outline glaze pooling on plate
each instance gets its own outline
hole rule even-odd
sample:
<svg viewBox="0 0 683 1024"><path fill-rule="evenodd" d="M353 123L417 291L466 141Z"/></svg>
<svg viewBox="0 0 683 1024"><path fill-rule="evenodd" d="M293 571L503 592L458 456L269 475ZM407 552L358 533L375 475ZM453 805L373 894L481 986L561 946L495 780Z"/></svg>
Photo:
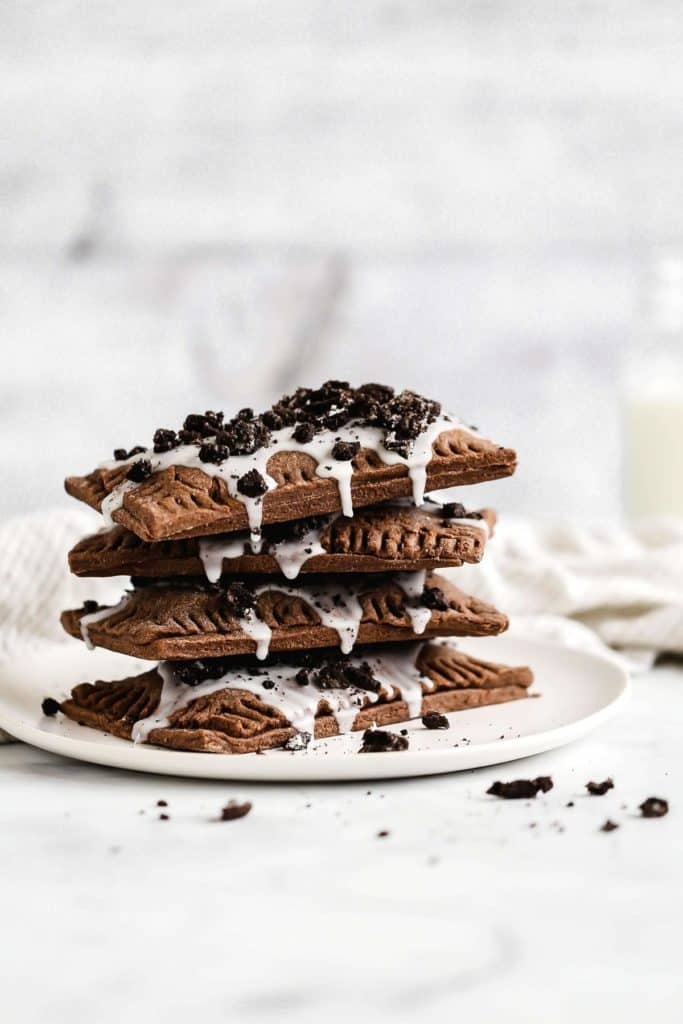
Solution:
<svg viewBox="0 0 683 1024"><path fill-rule="evenodd" d="M355 667L368 666L380 686L378 692L354 686L337 689L322 689L313 683L301 686L296 680L301 666L281 664L262 669L257 676L242 668L236 668L215 679L208 679L194 686L178 681L171 663L161 662L157 669L163 681L158 707L152 715L137 722L133 727L132 738L135 743L145 742L154 729L168 726L172 714L197 699L225 689L245 690L258 696L267 704L277 708L295 729L313 736L316 713L323 699L336 721L340 733L350 732L358 712L369 703L376 703L381 697L386 700L401 699L407 703L410 719L420 714L423 693L433 690L432 682L416 668L415 663L420 644L409 644L400 652L360 658L351 658L345 663Z"/></svg>
<svg viewBox="0 0 683 1024"><path fill-rule="evenodd" d="M280 451L308 454L316 461L316 475L337 481L343 514L349 517L353 515L351 484L353 472L353 462L333 459L332 450L338 441L360 444L361 450L370 450L386 465L403 465L407 467L412 486L413 504L422 505L424 498L428 463L432 460L432 445L442 432L456 428L471 433L475 432L451 414L440 413L413 442L410 452L405 456L384 446L385 431L378 427L349 424L333 430L326 429L314 435L311 441L303 443L294 438L294 428L288 427L272 431L269 444L247 455L231 455L220 464L201 461L197 444L181 445L166 452L157 453L150 448L125 460L100 463L100 469L111 470L143 460L149 461L153 473L175 466L196 468L213 477L222 477L231 497L243 503L247 512L253 552L260 552L263 496L250 497L238 491L238 481L247 473L256 470L265 482L267 492L276 488L277 482L267 474L267 466L272 455ZM102 514L108 527L114 525L113 513L121 507L125 494L138 485L125 479L102 501Z"/></svg>

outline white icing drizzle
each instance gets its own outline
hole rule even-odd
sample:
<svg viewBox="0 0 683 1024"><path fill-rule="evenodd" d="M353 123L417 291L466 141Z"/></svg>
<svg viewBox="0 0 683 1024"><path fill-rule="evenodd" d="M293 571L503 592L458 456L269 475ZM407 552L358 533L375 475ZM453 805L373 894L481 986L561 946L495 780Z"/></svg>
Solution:
<svg viewBox="0 0 683 1024"><path fill-rule="evenodd" d="M269 550L285 578L292 580L298 576L304 564L310 559L326 552L320 541L328 520L321 525L310 529L301 537L272 543ZM203 539L199 540L199 556L202 562L207 579L213 583L218 582L222 573L224 560L235 559L243 555L248 547L254 554L253 548L243 533L235 536L231 535Z"/></svg>
<svg viewBox="0 0 683 1024"><path fill-rule="evenodd" d="M429 677L421 675L415 665L421 642L403 645L400 651L392 652L384 652L378 656L366 658L374 675L381 683L384 691L389 699L394 696L396 690L400 691L401 699L407 703L410 718L417 718L421 712L423 693L434 689L434 685Z"/></svg>
<svg viewBox="0 0 683 1024"><path fill-rule="evenodd" d="M326 552L321 543L322 534L333 517L329 516L322 525L310 528L302 537L270 543L269 553L276 561L281 572L289 580L295 580L308 560ZM207 579L213 583L218 582L222 574L224 560L237 559L249 550L257 554L250 542L249 535L240 534L224 535L199 539L199 555ZM452 518L447 523L479 529L487 538L490 532L486 519L464 518ZM440 514L440 506L422 504L420 511L435 518L443 518ZM396 499L388 506L410 507L413 503L408 499ZM421 590L408 596L419 596ZM403 577L412 575L404 572Z"/></svg>
<svg viewBox="0 0 683 1024"><path fill-rule="evenodd" d="M319 526L309 529L301 538L282 541L272 546L272 554L285 578L292 580L298 576L303 566L309 559L326 553L320 541L327 524L327 522Z"/></svg>
<svg viewBox="0 0 683 1024"><path fill-rule="evenodd" d="M322 699L336 719L340 734L350 732L358 712L368 704L376 703L381 694L388 701L400 697L407 704L409 718L415 718L421 713L423 691L434 689L428 677L421 675L415 666L420 643L403 646L397 653L386 652L370 657L349 659L349 664L359 666L366 661L381 686L380 693L355 687L321 690L311 682L303 687L294 680L300 666L275 665L270 669L263 669L259 675L251 675L243 668L230 670L222 676L191 686L178 682L169 663L161 662L157 670L163 680L159 703L152 715L134 724L132 738L135 743L145 742L153 729L167 726L172 713L196 700L223 689L242 689L257 695L267 704L278 709L295 729L314 735L315 714ZM267 689L263 684L267 679L275 684Z"/></svg>
<svg viewBox="0 0 683 1024"><path fill-rule="evenodd" d="M317 461L316 475L337 480L343 514L350 517L353 513L351 482L353 470L351 461L335 461L331 454L335 441L359 442L362 449L370 449L387 465L403 464L407 467L412 486L414 504L422 505L426 483L426 468L432 457L432 446L437 437L446 430L457 428L472 433L476 433L452 414L442 413L413 441L411 453L406 457L385 448L383 443L385 434L382 428L350 424L334 430L327 429L315 435L311 442L301 443L294 439L292 426L271 432L271 443L249 455L232 455L220 465L201 462L197 445L182 445L168 452L156 453L150 449L121 462L109 461L101 464L101 468L111 470L144 459L150 461L153 473L175 465L198 468L208 475L223 477L230 495L244 504L248 517L253 551L260 550L263 497L250 498L237 491L238 479L251 470L258 470L270 491L276 487L276 481L266 473L268 461L278 451L302 452L311 456ZM108 525L112 524L112 514L121 506L125 493L138 484L125 480L102 501L102 512Z"/></svg>
<svg viewBox="0 0 683 1024"><path fill-rule="evenodd" d="M116 606L101 608L96 611L86 614L81 617L79 625L81 636L88 649L94 649L94 645L90 638L89 629L92 624L108 618L122 609L127 603L131 596L126 594Z"/></svg>
<svg viewBox="0 0 683 1024"><path fill-rule="evenodd" d="M300 597L316 610L323 625L335 630L339 637L341 651L346 654L350 653L356 641L362 615L362 608L355 591L352 587L339 582L317 581L302 588L293 588L277 583L265 583L255 589L257 596L265 592L275 590L293 597Z"/></svg>
<svg viewBox="0 0 683 1024"><path fill-rule="evenodd" d="M431 618L431 609L414 603L421 597L424 590L426 577L426 570L421 570L414 572L404 572L395 574L394 579L406 594L407 600L404 606L406 612L410 618L413 631L418 635L423 634Z"/></svg>
<svg viewBox="0 0 683 1024"><path fill-rule="evenodd" d="M272 633L271 629L263 620L259 618L254 610L250 610L246 615L240 618L240 626L247 635L256 642L256 657L260 660L264 660L268 655ZM267 587L264 589L271 589Z"/></svg>
<svg viewBox="0 0 683 1024"><path fill-rule="evenodd" d="M125 480L104 498L101 504L101 513L103 517L105 528L110 528L114 526L113 513L121 507L125 494L133 489L137 486L133 481Z"/></svg>
<svg viewBox="0 0 683 1024"><path fill-rule="evenodd" d="M422 635L424 632L431 618L432 613L429 608L422 606L416 607L408 604L405 609L410 618L413 631L416 635Z"/></svg>
<svg viewBox="0 0 683 1024"><path fill-rule="evenodd" d="M245 551L245 544L244 535L234 536L230 535L198 540L199 556L203 566L206 577L212 583L217 583L222 575L224 559L233 559L241 557Z"/></svg>

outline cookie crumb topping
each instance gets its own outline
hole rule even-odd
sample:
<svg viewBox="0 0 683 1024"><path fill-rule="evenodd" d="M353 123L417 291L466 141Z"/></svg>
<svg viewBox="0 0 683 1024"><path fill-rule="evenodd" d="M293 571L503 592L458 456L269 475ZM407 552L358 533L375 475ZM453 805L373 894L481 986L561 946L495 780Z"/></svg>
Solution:
<svg viewBox="0 0 683 1024"><path fill-rule="evenodd" d="M367 729L363 735L362 744L359 750L360 753L373 752L378 752L401 751L408 749L409 745L408 738L385 730L373 729Z"/></svg>
<svg viewBox="0 0 683 1024"><path fill-rule="evenodd" d="M180 431L159 427L153 435L153 451L159 455L182 445L200 445L199 458L205 463L220 464L230 456L250 455L271 443L271 432L293 426L293 439L300 444L310 443L318 433L351 425L376 427L384 431L384 448L407 458L415 441L441 413L441 404L407 389L396 395L392 387L369 382L354 389L347 381L328 380L318 388L300 388L278 400L271 408L257 416L252 408L243 408L228 422L222 410L187 414ZM340 461L350 461L360 450L359 443L339 440L334 446L333 458ZM132 449L118 448L113 452L115 461L125 461L146 450L136 445ZM131 476L127 478L140 483L146 476ZM145 469L136 469L135 474L143 473Z"/></svg>
<svg viewBox="0 0 683 1024"><path fill-rule="evenodd" d="M126 477L131 482L140 483L147 479L151 476L153 471L151 462L147 459L140 459L132 464L128 470Z"/></svg>

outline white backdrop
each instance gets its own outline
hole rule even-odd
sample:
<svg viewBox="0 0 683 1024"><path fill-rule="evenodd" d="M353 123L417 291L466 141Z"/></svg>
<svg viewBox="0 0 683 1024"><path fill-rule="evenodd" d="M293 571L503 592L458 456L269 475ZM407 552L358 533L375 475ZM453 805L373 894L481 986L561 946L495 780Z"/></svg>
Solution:
<svg viewBox="0 0 683 1024"><path fill-rule="evenodd" d="M676 0L571 3L499 2L230 2L199 0L191 5L55 0L0 5L0 427L3 435L0 516L62 500L62 476L87 469L116 446L147 440L157 425L174 425L191 409L267 404L283 389L330 375L382 380L423 389L521 453L519 476L489 487L489 498L516 512L596 519L620 510L619 433L616 381L621 354L633 335L642 268L653 252L682 238L683 20Z"/></svg>

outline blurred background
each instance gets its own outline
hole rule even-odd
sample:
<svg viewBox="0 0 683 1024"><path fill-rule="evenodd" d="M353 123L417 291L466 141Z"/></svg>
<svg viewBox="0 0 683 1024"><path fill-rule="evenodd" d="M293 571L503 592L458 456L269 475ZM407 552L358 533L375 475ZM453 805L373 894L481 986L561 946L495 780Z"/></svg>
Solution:
<svg viewBox="0 0 683 1024"><path fill-rule="evenodd" d="M623 515L625 486L631 511L683 511L683 436L679 240L683 238L683 18L678 0L605 0L568 3L419 0L228 2L197 0L191 5L92 0L4 1L0 8L0 426L3 436L0 517L66 501L61 484L66 473L87 471L116 447L148 442L156 426L177 426L187 411L267 405L283 390L336 375L357 383L372 378L422 390L520 453L520 471L513 481L489 485L489 498L512 512L544 517L604 519Z"/></svg>

